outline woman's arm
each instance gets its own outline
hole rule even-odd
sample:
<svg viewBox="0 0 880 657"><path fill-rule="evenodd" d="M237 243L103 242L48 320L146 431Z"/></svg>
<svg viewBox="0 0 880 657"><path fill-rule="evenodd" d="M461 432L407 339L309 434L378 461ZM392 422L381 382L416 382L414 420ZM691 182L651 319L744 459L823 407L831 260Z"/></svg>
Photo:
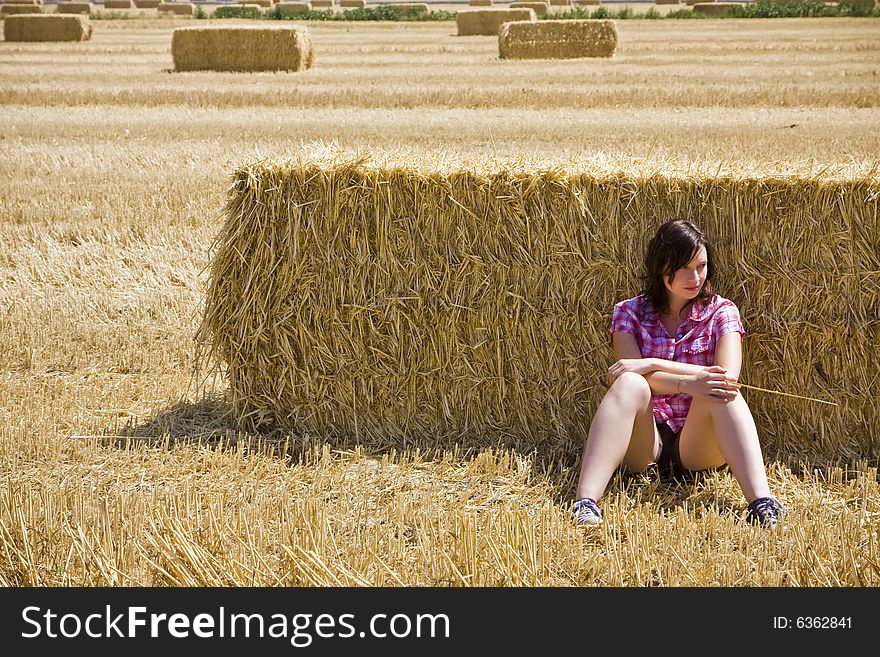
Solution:
<svg viewBox="0 0 880 657"><path fill-rule="evenodd" d="M659 368L646 377L653 392L664 395L682 393L714 401L730 401L736 397L739 386L736 382L739 375L742 361L741 338L739 333L727 333L718 340L715 351L715 364L709 367L694 366L661 359ZM685 372L683 368L691 368L691 372Z"/></svg>

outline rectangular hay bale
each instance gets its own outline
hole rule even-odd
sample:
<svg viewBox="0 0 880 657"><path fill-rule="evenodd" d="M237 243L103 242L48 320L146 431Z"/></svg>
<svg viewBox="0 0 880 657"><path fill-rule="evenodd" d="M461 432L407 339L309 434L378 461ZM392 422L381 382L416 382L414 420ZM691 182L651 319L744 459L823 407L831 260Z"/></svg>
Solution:
<svg viewBox="0 0 880 657"><path fill-rule="evenodd" d="M265 27L261 26L240 25L232 27L183 27L175 29L172 36L172 53L176 71L210 70L221 71L301 71L312 67L314 53L312 41L307 28L298 25Z"/></svg>
<svg viewBox="0 0 880 657"><path fill-rule="evenodd" d="M34 14L41 14L44 10L42 6L30 4L5 4L0 6L0 15Z"/></svg>
<svg viewBox="0 0 880 657"><path fill-rule="evenodd" d="M334 0L312 0L311 4L313 8L318 9L325 9L334 7Z"/></svg>
<svg viewBox="0 0 880 657"><path fill-rule="evenodd" d="M79 15L37 14L13 15L4 18L4 39L9 42L18 41L48 42L53 41L72 41L76 42L90 40L92 35L92 26L90 21L87 17Z"/></svg>
<svg viewBox="0 0 880 657"><path fill-rule="evenodd" d="M526 21L534 23L537 19L536 12L530 8L516 8L512 9L502 8L462 10L456 13L457 36L497 36L502 24L511 21Z"/></svg>
<svg viewBox="0 0 880 657"><path fill-rule="evenodd" d="M839 454L842 448L876 455L880 408L880 324L874 295L858 296L864 271L880 271L880 171L869 167L847 174L738 170L661 161L615 163L607 160L550 162L452 161L332 155L250 163L236 170L210 270L200 335L203 356L226 367L233 413L244 426L268 426L328 440L347 436L372 445L471 446L510 441L533 446L561 443L578 452L593 413L607 388L602 382L613 357L608 333L613 304L638 293L644 247L658 225L670 217L693 218L715 245L716 291L739 305L745 327L743 383L838 401L837 408L743 390L757 421L764 449ZM821 308L793 281L779 285L772 296L755 287L770 264L826 280Z"/></svg>
<svg viewBox="0 0 880 657"><path fill-rule="evenodd" d="M157 7L158 12L167 14L169 13L180 16L192 16L195 12L195 5L191 3L169 2L161 2Z"/></svg>
<svg viewBox="0 0 880 657"><path fill-rule="evenodd" d="M60 2L57 6L56 13L61 14L82 14L89 15L94 12L94 6L88 2Z"/></svg>
<svg viewBox="0 0 880 657"><path fill-rule="evenodd" d="M134 4L136 8L143 9L156 9L162 2L162 0L134 0Z"/></svg>
<svg viewBox="0 0 880 657"><path fill-rule="evenodd" d="M105 9L130 9L134 8L132 0L104 0L104 5Z"/></svg>
<svg viewBox="0 0 880 657"><path fill-rule="evenodd" d="M550 10L549 2L534 2L518 1L510 3L509 8L514 9L531 9L535 12L536 16L543 16L548 14Z"/></svg>
<svg viewBox="0 0 880 657"><path fill-rule="evenodd" d="M366 0L339 0L339 6L344 9L361 8L366 8Z"/></svg>
<svg viewBox="0 0 880 657"><path fill-rule="evenodd" d="M280 11L290 13L300 13L312 11L313 5L309 2L279 2L277 6Z"/></svg>
<svg viewBox="0 0 880 657"><path fill-rule="evenodd" d="M499 56L503 59L558 59L600 57L612 57L619 38L614 20L600 19L587 19L585 20L547 20L534 23L524 22L511 22L503 25L499 34Z"/></svg>

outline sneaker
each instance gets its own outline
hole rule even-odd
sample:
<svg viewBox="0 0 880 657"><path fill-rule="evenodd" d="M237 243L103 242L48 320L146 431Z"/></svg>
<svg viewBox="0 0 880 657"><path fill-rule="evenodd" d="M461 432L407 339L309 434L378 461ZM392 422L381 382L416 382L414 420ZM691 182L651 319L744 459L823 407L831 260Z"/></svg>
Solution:
<svg viewBox="0 0 880 657"><path fill-rule="evenodd" d="M595 501L590 498L583 498L575 501L573 511L578 525L596 525L602 522L601 513Z"/></svg>
<svg viewBox="0 0 880 657"><path fill-rule="evenodd" d="M769 528L774 528L783 515L786 513L786 510L777 498L771 496L756 499L748 505L747 520L755 524L759 524Z"/></svg>

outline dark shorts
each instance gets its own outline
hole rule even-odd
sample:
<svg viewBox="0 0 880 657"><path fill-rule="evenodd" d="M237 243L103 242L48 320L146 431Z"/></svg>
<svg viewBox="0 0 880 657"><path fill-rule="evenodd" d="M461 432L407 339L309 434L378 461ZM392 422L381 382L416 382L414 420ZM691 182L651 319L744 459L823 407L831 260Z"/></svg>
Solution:
<svg viewBox="0 0 880 657"><path fill-rule="evenodd" d="M656 423L660 435L662 447L660 455L656 461L661 479L693 481L698 474L710 472L724 468L712 468L696 471L688 470L682 466L679 449L681 429L675 433L667 423Z"/></svg>

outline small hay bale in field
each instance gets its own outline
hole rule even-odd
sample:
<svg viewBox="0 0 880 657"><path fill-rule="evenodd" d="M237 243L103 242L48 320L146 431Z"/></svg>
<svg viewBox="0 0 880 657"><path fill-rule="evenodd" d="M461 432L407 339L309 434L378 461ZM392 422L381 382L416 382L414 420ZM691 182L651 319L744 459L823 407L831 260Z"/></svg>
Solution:
<svg viewBox="0 0 880 657"><path fill-rule="evenodd" d="M38 5L26 4L5 4L0 7L0 15L27 14L39 14L43 13L43 7Z"/></svg>
<svg viewBox="0 0 880 657"><path fill-rule="evenodd" d="M340 0L339 3L340 8L346 9L359 8L366 8L366 0Z"/></svg>
<svg viewBox="0 0 880 657"><path fill-rule="evenodd" d="M132 9L134 5L133 4L132 0L104 0L104 5L105 9Z"/></svg>
<svg viewBox="0 0 880 657"><path fill-rule="evenodd" d="M309 2L286 2L280 2L275 6L283 13L302 13L312 11L313 5Z"/></svg>
<svg viewBox="0 0 880 657"><path fill-rule="evenodd" d="M516 8L512 9L498 8L485 9L461 10L456 14L457 32L459 36L497 36L503 23L512 21L537 22L536 12L530 8Z"/></svg>
<svg viewBox="0 0 880 657"><path fill-rule="evenodd" d="M162 0L134 0L134 4L136 8L143 9L156 9L162 2Z"/></svg>
<svg viewBox="0 0 880 657"><path fill-rule="evenodd" d="M56 13L63 14L84 14L88 15L94 12L94 7L92 3L78 2L60 2L57 6Z"/></svg>
<svg viewBox="0 0 880 657"><path fill-rule="evenodd" d="M427 3L403 3L401 4L394 4L388 6L396 7L399 11L401 16L410 17L430 12L430 9Z"/></svg>
<svg viewBox="0 0 880 657"><path fill-rule="evenodd" d="M162 2L157 6L157 10L161 13L170 13L181 16L190 16L194 15L195 9L195 5L191 3Z"/></svg>
<svg viewBox="0 0 880 657"><path fill-rule="evenodd" d="M593 6L601 4L601 0L576 0L576 4L580 6Z"/></svg>
<svg viewBox="0 0 880 657"><path fill-rule="evenodd" d="M502 59L559 59L597 57L611 57L614 53L618 40L617 28L613 20L587 20L550 20L533 23L525 22L511 22L503 25L499 34L499 54Z"/></svg>
<svg viewBox="0 0 880 657"><path fill-rule="evenodd" d="M719 15L731 7L741 6L741 3L731 2L698 2L692 5L694 12L710 15Z"/></svg>
<svg viewBox="0 0 880 657"><path fill-rule="evenodd" d="M839 455L844 448L876 458L880 405L880 320L876 306L880 267L880 171L870 164L848 173L706 166L663 160L594 160L473 161L339 153L249 164L236 170L211 263L199 340L202 365L225 367L233 415L245 426L274 426L331 442L346 439L387 449L403 445L441 447L504 444L580 450L593 412L608 388L601 382L613 358L608 333L613 304L639 293L644 245L662 221L672 216L694 219L714 243L719 293L738 305L745 327L742 383L838 402L837 408L744 389L765 448Z"/></svg>
<svg viewBox="0 0 880 657"><path fill-rule="evenodd" d="M172 38L172 54L176 71L208 70L227 71L301 71L312 67L314 52L310 33L304 26L271 26L197 27L175 28Z"/></svg>
<svg viewBox="0 0 880 657"><path fill-rule="evenodd" d="M550 5L555 6L569 6L573 3L572 2L571 0L549 0Z"/></svg>
<svg viewBox="0 0 880 657"><path fill-rule="evenodd" d="M56 41L86 41L91 39L92 33L92 26L88 18L80 15L36 14L9 16L4 20L4 40L9 41L37 41L41 42Z"/></svg>
<svg viewBox="0 0 880 657"><path fill-rule="evenodd" d="M482 7L493 6L494 3L493 0L468 0L468 6Z"/></svg>
<svg viewBox="0 0 880 657"><path fill-rule="evenodd" d="M658 5L680 5L682 0L655 0L655 4Z"/></svg>
<svg viewBox="0 0 880 657"><path fill-rule="evenodd" d="M44 1L40 0L0 0L0 5L6 4L15 5L42 5Z"/></svg>
<svg viewBox="0 0 880 657"><path fill-rule="evenodd" d="M544 1L540 2L534 2L516 1L518 2L513 2L508 6L512 9L531 9L535 12L536 16L543 16L549 14L549 2Z"/></svg>
<svg viewBox="0 0 880 657"><path fill-rule="evenodd" d="M325 9L334 7L334 0L312 0L311 4L313 8L318 8Z"/></svg>
<svg viewBox="0 0 880 657"><path fill-rule="evenodd" d="M273 0L238 0L237 3L239 5L254 5L261 8L269 8L273 7Z"/></svg>

